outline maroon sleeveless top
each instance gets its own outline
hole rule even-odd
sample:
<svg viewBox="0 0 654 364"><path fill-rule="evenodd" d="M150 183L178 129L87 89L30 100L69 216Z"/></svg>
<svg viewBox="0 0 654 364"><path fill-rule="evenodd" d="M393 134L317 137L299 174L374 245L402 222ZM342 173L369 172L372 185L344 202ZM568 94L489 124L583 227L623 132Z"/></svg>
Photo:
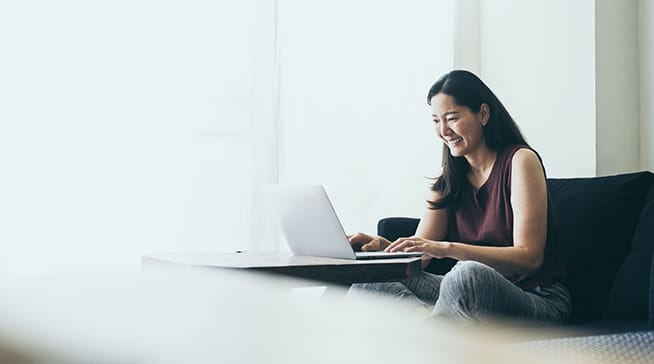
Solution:
<svg viewBox="0 0 654 364"><path fill-rule="evenodd" d="M495 163L487 180L476 193L473 189L467 193L459 206L448 211L448 227L450 240L476 245L493 246L513 246L513 212L511 204L511 176L512 158L517 150L529 147L522 145L513 145L498 151ZM547 230L547 237L543 263L541 269L533 275L513 282L524 290L538 286L551 284L564 281L565 275L558 236L558 222L548 193Z"/></svg>

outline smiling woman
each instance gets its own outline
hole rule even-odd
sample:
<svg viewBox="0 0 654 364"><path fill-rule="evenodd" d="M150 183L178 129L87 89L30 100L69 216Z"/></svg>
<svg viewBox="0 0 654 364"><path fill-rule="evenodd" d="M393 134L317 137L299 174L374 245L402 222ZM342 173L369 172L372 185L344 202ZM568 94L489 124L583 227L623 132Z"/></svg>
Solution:
<svg viewBox="0 0 654 364"><path fill-rule="evenodd" d="M483 137L482 129L487 125L489 112L488 105L484 104L480 105L479 110L474 112L465 106L459 106L453 97L440 92L430 100L431 105L434 112L433 116L435 125L437 129L437 133L449 149L449 153L454 157L460 157L473 152L470 148L485 145L480 142Z"/></svg>
<svg viewBox="0 0 654 364"><path fill-rule="evenodd" d="M420 276L401 282L354 285L353 292L364 290L406 298L419 307L427 306L433 315L478 320L505 314L520 319L554 322L566 321L571 307L569 292L563 284L565 278L558 236L558 222L547 192L544 169L539 157L526 142L512 118L492 91L475 75L466 71L452 71L439 79L429 90L427 100L431 107L437 135L447 147L443 153L443 171L431 187L432 194L415 236L400 238L393 242L363 234L354 235L350 240L353 245L361 245L363 250L374 250L423 252L423 268L427 267L432 259L451 258L460 261L444 276L425 272Z"/></svg>

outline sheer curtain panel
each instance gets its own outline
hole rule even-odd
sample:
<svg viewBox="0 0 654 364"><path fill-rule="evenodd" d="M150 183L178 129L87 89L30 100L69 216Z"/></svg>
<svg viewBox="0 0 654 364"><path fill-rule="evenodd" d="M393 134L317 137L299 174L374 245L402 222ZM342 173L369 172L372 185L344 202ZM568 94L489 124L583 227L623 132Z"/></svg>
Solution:
<svg viewBox="0 0 654 364"><path fill-rule="evenodd" d="M75 272L138 271L142 254L172 251L232 251L238 249L286 249L269 212L266 186L277 183L325 184L347 230L373 231L377 218L389 215L418 215L423 207L428 181L423 176L434 176L440 163L440 148L433 131L425 98L428 86L452 65L454 1L321 1L261 0L223 1L194 0L161 2L148 0L116 1L35 0L0 2L0 274L30 275Z"/></svg>

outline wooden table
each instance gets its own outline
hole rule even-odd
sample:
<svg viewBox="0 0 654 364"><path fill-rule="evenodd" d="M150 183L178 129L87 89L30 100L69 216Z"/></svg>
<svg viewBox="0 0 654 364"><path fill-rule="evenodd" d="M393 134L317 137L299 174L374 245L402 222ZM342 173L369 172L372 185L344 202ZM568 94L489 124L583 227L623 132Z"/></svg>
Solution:
<svg viewBox="0 0 654 364"><path fill-rule="evenodd" d="M421 267L420 258L379 259L371 260L351 260L321 257L299 256L284 252L251 252L247 251L231 253L203 253L177 252L148 255L142 257L142 265L144 269L173 265L190 268L209 268L238 269L271 273L335 284L346 284L370 282L383 282L404 280L419 274Z"/></svg>

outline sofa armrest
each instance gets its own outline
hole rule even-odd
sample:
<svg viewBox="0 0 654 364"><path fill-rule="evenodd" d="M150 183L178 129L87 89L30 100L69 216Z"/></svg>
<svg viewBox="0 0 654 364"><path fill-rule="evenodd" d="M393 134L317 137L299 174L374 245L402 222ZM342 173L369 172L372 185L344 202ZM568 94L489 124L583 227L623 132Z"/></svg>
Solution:
<svg viewBox="0 0 654 364"><path fill-rule="evenodd" d="M401 237L406 237L414 235L420 220L416 218L400 217L389 217L379 220L377 227L377 234L391 241L393 241ZM456 262L456 260L448 258L443 259L433 259L425 270L431 273L442 275L448 272Z"/></svg>
<svg viewBox="0 0 654 364"><path fill-rule="evenodd" d="M416 218L400 217L387 217L389 218L384 218L378 221L377 228L377 234L391 241L393 241L401 237L406 237L414 235L420 220Z"/></svg>

